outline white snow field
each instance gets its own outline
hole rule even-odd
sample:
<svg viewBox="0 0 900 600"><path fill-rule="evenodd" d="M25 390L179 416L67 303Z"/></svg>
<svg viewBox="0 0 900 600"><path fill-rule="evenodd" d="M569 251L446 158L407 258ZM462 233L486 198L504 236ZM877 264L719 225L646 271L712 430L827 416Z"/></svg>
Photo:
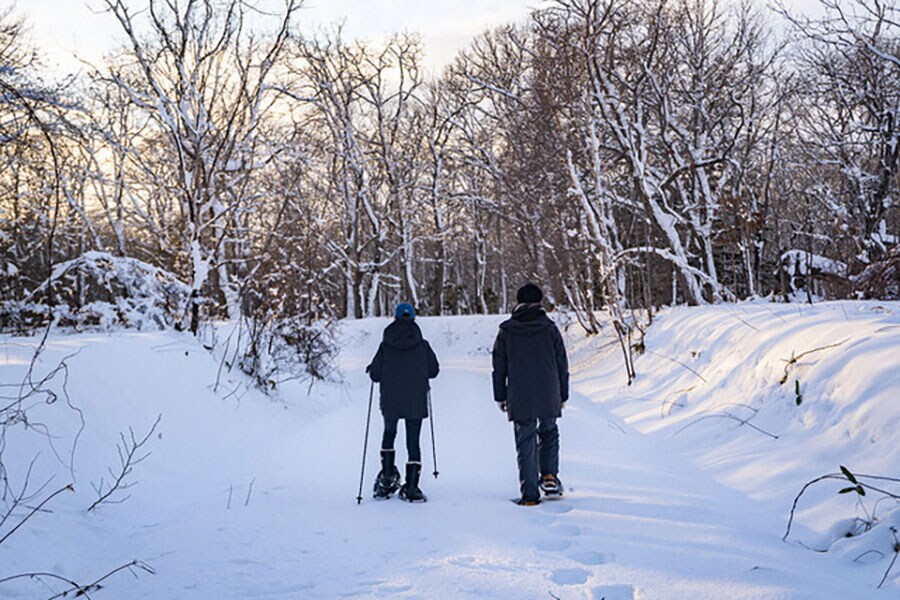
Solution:
<svg viewBox="0 0 900 600"><path fill-rule="evenodd" d="M850 482L830 479L813 485L799 501L791 535L782 542L793 500L806 482L844 467L857 474L900 477L900 303L851 302L791 305L756 302L665 311L656 317L646 336L646 352L636 359L637 380L627 387L619 349L608 331L591 339L558 314L567 331L573 393L561 423L563 499L525 508L508 501L518 494L512 428L491 399L490 350L501 316L417 319L442 363L433 391L439 478L434 480L429 426L423 427L425 505L371 499L382 427L375 397L362 504L356 505L369 385L363 370L376 349L386 318L341 323L339 364L344 383L286 386L276 400L249 389L240 375L225 373L215 389L220 363L187 334L134 332L52 335L34 375L39 380L68 354L68 395L49 405L41 394L29 399L27 415L38 431L8 428L3 457L15 489L34 456L33 487L55 476L39 498L72 482L76 492L58 495L0 546L0 579L21 573L51 572L85 584L136 558L156 571L117 572L89 597L98 599L359 598L662 599L897 598L900 591L900 560L877 590L894 555L892 527L900 529L898 503L881 494L836 493ZM162 421L144 448L151 454L130 473L130 499L86 511L97 495L92 486L118 466L119 432L144 437L159 413ZM2 396L16 395L37 339L2 337L0 341ZM48 577L0 582L0 598L47 598L67 587ZM873 486L897 495L896 483L866 479ZM1 538L26 512L0 526ZM62 375L50 382L60 394ZM84 427L69 458L83 415ZM53 438L38 435L42 423Z"/></svg>

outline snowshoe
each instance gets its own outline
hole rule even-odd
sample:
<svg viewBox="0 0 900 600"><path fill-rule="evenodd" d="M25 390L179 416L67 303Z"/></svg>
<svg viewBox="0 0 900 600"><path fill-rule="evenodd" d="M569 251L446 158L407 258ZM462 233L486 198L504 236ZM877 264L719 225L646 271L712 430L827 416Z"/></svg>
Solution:
<svg viewBox="0 0 900 600"><path fill-rule="evenodd" d="M381 450L382 468L376 478L374 486L374 497L378 499L386 499L391 497L400 487L400 474L394 463L395 450Z"/></svg>
<svg viewBox="0 0 900 600"><path fill-rule="evenodd" d="M549 474L542 477L539 486L544 495L548 497L560 497L563 493L563 485L556 475Z"/></svg>
<svg viewBox="0 0 900 600"><path fill-rule="evenodd" d="M399 497L408 502L426 502L427 498L418 486L421 472L421 463L417 462L408 462L406 466L406 481L400 489Z"/></svg>
<svg viewBox="0 0 900 600"><path fill-rule="evenodd" d="M400 474L395 466L391 475L385 476L384 471L380 472L376 478L374 488L374 497L378 499L389 499L400 487Z"/></svg>

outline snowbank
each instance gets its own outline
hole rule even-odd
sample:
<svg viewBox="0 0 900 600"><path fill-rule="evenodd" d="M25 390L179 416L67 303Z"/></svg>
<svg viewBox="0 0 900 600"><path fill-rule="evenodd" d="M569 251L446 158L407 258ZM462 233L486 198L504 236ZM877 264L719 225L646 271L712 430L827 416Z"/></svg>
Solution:
<svg viewBox="0 0 900 600"><path fill-rule="evenodd" d="M638 376L633 386L608 386L609 376L588 380L581 391L613 408L613 413L656 440L670 440L717 480L772 507L787 525L793 500L806 482L846 467L853 473L900 479L900 307L897 303L835 302L810 305L755 303L669 310L658 316L646 338L646 354L636 361ZM788 540L823 551L833 547L850 561L879 562L883 571L894 554L891 527L900 528L897 500L871 490L865 497L838 491L852 484L841 476L812 485L798 503L796 517ZM893 494L900 494L898 482L865 480ZM616 353L611 350L599 359L607 370Z"/></svg>

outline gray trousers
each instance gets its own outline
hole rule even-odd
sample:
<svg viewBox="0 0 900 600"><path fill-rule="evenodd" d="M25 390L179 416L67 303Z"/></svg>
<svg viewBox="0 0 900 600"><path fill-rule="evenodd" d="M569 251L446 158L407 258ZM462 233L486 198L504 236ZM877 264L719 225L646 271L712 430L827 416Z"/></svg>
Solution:
<svg viewBox="0 0 900 600"><path fill-rule="evenodd" d="M557 476L559 468L559 433L555 417L544 419L532 419L515 421L514 426L521 495L524 500L536 500L540 499L539 482L539 476L552 474Z"/></svg>

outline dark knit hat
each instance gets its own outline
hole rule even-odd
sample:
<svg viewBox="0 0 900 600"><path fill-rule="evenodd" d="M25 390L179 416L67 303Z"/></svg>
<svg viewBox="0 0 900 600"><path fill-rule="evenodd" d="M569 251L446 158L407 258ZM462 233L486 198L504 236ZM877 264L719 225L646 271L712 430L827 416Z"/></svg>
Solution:
<svg viewBox="0 0 900 600"><path fill-rule="evenodd" d="M395 312L395 318L400 319L406 319L413 320L415 317L415 309L411 304L407 303L401 303L397 305Z"/></svg>
<svg viewBox="0 0 900 600"><path fill-rule="evenodd" d="M516 300L519 303L538 303L542 300L543 296L542 292L539 287L534 284L529 282L524 285L517 291Z"/></svg>

